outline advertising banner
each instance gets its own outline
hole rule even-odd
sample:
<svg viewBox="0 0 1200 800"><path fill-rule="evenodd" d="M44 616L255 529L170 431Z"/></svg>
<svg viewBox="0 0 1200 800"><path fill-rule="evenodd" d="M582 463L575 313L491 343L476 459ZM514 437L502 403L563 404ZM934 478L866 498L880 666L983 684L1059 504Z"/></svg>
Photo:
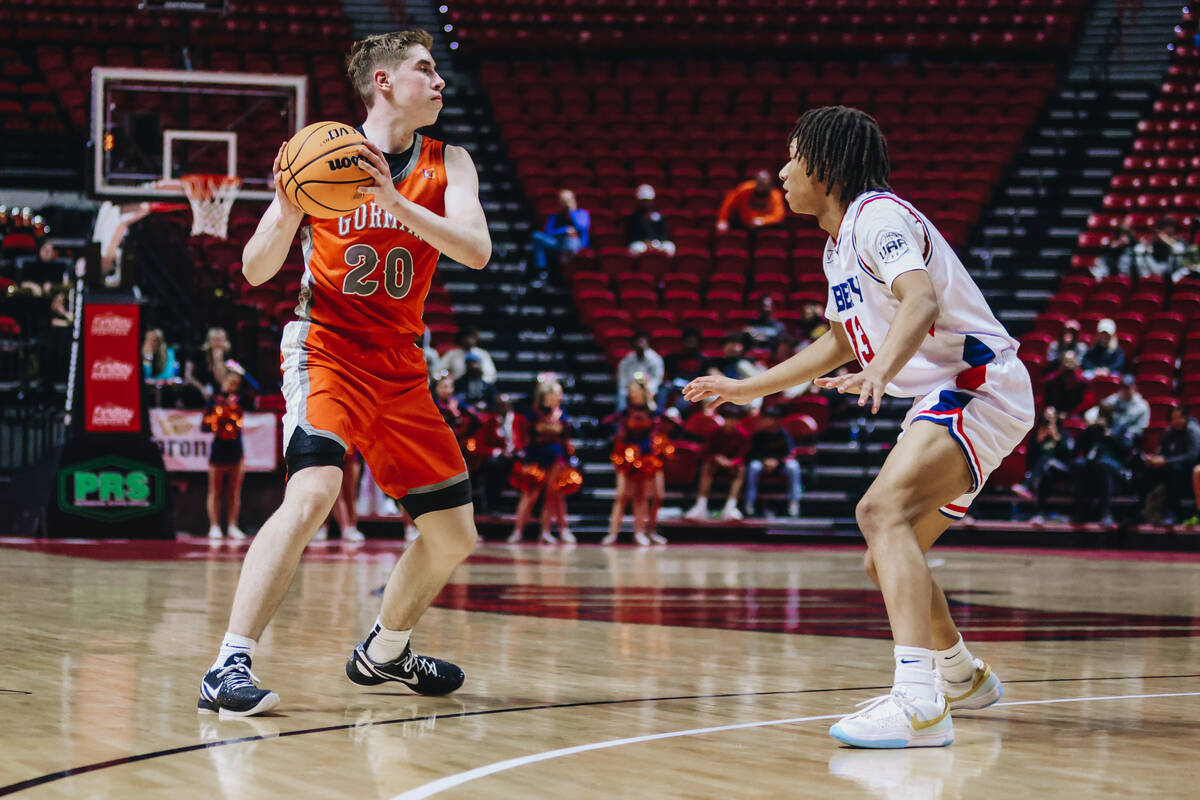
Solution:
<svg viewBox="0 0 1200 800"><path fill-rule="evenodd" d="M206 472L208 468L209 450L214 435L202 426L203 412L156 408L149 410L152 439L161 452L167 472ZM252 472L270 472L277 468L279 461L277 430L278 422L276 415L270 413L248 412L244 415L243 432L243 448L245 456L245 470Z"/></svg>
<svg viewBox="0 0 1200 800"><path fill-rule="evenodd" d="M139 347L139 307L135 304L88 303L84 307L83 349L84 357L83 379L85 406L85 430L90 433L135 433L141 431L141 390L142 382Z"/></svg>

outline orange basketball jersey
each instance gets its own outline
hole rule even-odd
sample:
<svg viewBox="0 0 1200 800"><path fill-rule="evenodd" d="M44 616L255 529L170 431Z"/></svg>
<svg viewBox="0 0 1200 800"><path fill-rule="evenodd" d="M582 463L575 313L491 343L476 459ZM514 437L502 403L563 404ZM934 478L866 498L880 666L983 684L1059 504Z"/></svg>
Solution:
<svg viewBox="0 0 1200 800"><path fill-rule="evenodd" d="M351 335L411 333L419 335L424 331L423 308L440 253L371 200L350 213L335 219L306 218L300 234L305 267L296 313L299 318ZM447 185L443 142L415 133L411 159L391 176L400 195L438 214L444 214L444 193Z"/></svg>

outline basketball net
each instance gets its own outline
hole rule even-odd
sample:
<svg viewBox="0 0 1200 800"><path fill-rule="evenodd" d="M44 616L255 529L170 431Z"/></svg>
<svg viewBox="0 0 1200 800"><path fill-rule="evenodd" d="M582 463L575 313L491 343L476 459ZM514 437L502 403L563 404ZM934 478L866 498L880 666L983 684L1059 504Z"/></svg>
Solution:
<svg viewBox="0 0 1200 800"><path fill-rule="evenodd" d="M235 176L227 176L211 174L195 174L182 176L180 182L193 211L192 236L206 234L223 239L227 237L227 230L231 209L241 184L241 179Z"/></svg>

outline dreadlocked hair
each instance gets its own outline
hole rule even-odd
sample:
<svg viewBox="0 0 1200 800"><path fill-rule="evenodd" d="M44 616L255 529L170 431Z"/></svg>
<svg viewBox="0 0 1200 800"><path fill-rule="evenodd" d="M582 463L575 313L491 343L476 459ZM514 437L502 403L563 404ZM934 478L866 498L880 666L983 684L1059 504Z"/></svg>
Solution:
<svg viewBox="0 0 1200 800"><path fill-rule="evenodd" d="M890 170L886 141L875 119L863 111L843 106L827 106L806 111L798 120L788 139L788 145L795 158L804 158L809 176L816 174L817 180L825 184L827 196L837 187L840 201L845 205L866 191L892 191L888 181Z"/></svg>

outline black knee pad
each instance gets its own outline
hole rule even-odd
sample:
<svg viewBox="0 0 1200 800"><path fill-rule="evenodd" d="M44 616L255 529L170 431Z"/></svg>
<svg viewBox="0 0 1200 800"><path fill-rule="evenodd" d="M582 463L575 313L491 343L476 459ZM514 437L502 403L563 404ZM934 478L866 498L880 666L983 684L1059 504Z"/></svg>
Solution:
<svg viewBox="0 0 1200 800"><path fill-rule="evenodd" d="M420 516L427 513L455 508L472 502L471 484L468 476L464 474L461 480L449 485L430 491L420 491L406 494L399 502L414 521Z"/></svg>
<svg viewBox="0 0 1200 800"><path fill-rule="evenodd" d="M310 435L303 430L297 427L289 441L285 453L288 477L290 477L303 468L317 466L343 466L346 449L335 440L328 437Z"/></svg>

